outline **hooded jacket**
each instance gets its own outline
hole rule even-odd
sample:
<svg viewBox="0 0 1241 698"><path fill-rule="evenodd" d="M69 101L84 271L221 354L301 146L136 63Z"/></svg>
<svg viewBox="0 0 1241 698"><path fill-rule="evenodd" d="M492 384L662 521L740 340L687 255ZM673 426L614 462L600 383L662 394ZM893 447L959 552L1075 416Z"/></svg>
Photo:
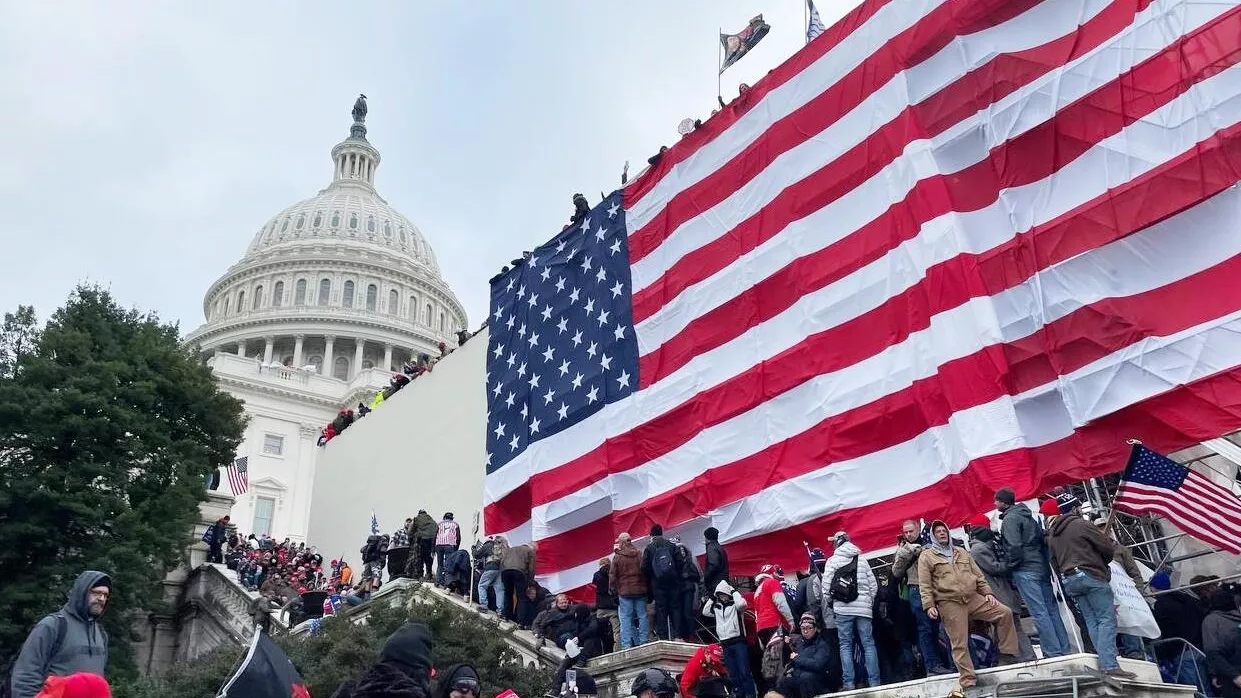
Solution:
<svg viewBox="0 0 1241 698"><path fill-rule="evenodd" d="M433 641L429 628L423 624L407 622L389 637L382 649L379 662L373 665L354 681L344 682L333 695L333 698L429 698L429 679L431 670Z"/></svg>
<svg viewBox="0 0 1241 698"><path fill-rule="evenodd" d="M534 550L528 545L519 545L517 546L509 547L502 558L501 565L501 570L515 570L525 572L528 581L533 581L534 567Z"/></svg>
<svg viewBox="0 0 1241 698"><path fill-rule="evenodd" d="M618 610L618 601L616 595L611 591L610 580L610 560L608 566L601 566L594 574L592 578L592 584L594 588L595 605L596 609L601 611L610 610L614 611Z"/></svg>
<svg viewBox="0 0 1241 698"><path fill-rule="evenodd" d="M984 596L994 594L985 577L969 553L955 545L951 545L951 557L947 558L936 551L933 546L925 547L919 557L919 572L921 599L924 610L929 610L941 602L948 601L965 604L978 595ZM943 522L936 521L933 526Z"/></svg>
<svg viewBox="0 0 1241 698"><path fill-rule="evenodd" d="M975 563L982 573L997 600L1010 609L1020 609L1017 591L1011 579L1009 567L1002 563L993 547L995 535L989 528L973 532L970 551Z"/></svg>
<svg viewBox="0 0 1241 698"><path fill-rule="evenodd" d="M1056 516L1050 524L1047 535L1047 541L1055 570L1063 575L1073 574L1075 568L1086 572L1096 579L1109 582L1111 577L1109 565L1113 557L1113 545L1098 528L1075 513Z"/></svg>
<svg viewBox="0 0 1241 698"><path fill-rule="evenodd" d="M702 616L715 618L716 632L721 644L732 644L733 642L744 641L744 630L741 617L747 607L746 603L742 595L738 592L726 581L720 581L713 590L713 595L706 600L701 611ZM714 594L725 594L731 597L731 604L722 604L715 598Z"/></svg>
<svg viewBox="0 0 1241 698"><path fill-rule="evenodd" d="M67 602L58 613L44 617L29 634L13 666L11 684L14 698L32 698L40 692L47 676L66 676L81 672L104 675L107 663L107 635L90 614L89 605L89 590L102 584L111 585L111 578L102 572L92 570L80 573L69 593ZM59 650L54 652L61 620L57 616L64 618L66 632Z"/></svg>
<svg viewBox="0 0 1241 698"><path fill-rule="evenodd" d="M1031 511L1024 503L1016 503L1000 513L1001 525L1000 537L1007 553L1007 567L1013 571L1048 573L1047 560L1042 528L1035 520Z"/></svg>
<svg viewBox="0 0 1241 698"><path fill-rule="evenodd" d="M727 579L729 572L729 564L726 552L717 540L707 540L705 548L705 564L703 572L704 588L708 590L715 589L718 583Z"/></svg>
<svg viewBox="0 0 1241 698"><path fill-rule="evenodd" d="M646 597L649 591L646 579L642 571L642 558L635 546L631 542L621 545L614 554L609 569L609 586L619 597L628 598Z"/></svg>
<svg viewBox="0 0 1241 698"><path fill-rule="evenodd" d="M1241 612L1230 610L1216 610L1207 615L1202 626L1202 649L1206 655L1209 673L1229 682L1236 677L1241 676Z"/></svg>
<svg viewBox="0 0 1241 698"><path fill-rule="evenodd" d="M480 677L473 666L466 664L455 664L450 666L437 677L437 682L431 698L449 698L451 693L451 687L458 678L469 678L480 683L480 688L475 697L483 695Z"/></svg>
<svg viewBox="0 0 1241 698"><path fill-rule="evenodd" d="M834 615L872 618L875 598L878 590L878 585L868 562L860 558L861 551L854 543L847 541L835 549L827 562L821 578L820 597L825 608L830 606ZM831 584L836 572L855 558L857 558L857 577L858 597L853 601L848 603L832 599L830 592Z"/></svg>
<svg viewBox="0 0 1241 698"><path fill-rule="evenodd" d="M436 537L438 526L435 520L426 511L420 511L417 515L413 523L414 534L418 540L432 540Z"/></svg>
<svg viewBox="0 0 1241 698"><path fill-rule="evenodd" d="M793 626L793 617L786 597L781 582L773 576L760 574L756 579L759 583L754 595L754 602L753 606L756 616L756 625L759 632L779 627L787 629Z"/></svg>

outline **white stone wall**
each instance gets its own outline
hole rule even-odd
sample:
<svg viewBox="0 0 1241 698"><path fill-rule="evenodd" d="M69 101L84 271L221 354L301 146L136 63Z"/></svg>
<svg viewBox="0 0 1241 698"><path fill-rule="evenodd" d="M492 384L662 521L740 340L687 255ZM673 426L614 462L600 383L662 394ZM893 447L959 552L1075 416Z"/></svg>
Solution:
<svg viewBox="0 0 1241 698"><path fill-rule="evenodd" d="M368 534L373 509L384 533L389 533L422 508L438 520L447 511L453 512L462 529L464 543L472 543L473 516L481 512L485 453L486 400L484 382L487 334L484 330L435 366L434 371L417 379L319 451L314 480L307 543L318 547L329 560L343 554L356 568L359 550Z"/></svg>

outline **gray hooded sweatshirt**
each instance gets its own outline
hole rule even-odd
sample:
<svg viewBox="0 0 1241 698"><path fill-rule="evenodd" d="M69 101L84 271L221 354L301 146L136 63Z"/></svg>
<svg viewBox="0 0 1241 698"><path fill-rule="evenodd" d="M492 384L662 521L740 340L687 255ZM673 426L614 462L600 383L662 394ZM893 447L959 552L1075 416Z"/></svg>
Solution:
<svg viewBox="0 0 1241 698"><path fill-rule="evenodd" d="M29 634L13 667L11 685L14 698L32 698L39 693L48 676L66 676L81 672L104 675L107 662L107 636L89 612L89 591L94 587L110 583L110 576L98 571L87 571L79 575L70 592L66 603L58 613L44 617ZM66 632L60 649L53 654L60 622L57 616L62 616L66 623Z"/></svg>

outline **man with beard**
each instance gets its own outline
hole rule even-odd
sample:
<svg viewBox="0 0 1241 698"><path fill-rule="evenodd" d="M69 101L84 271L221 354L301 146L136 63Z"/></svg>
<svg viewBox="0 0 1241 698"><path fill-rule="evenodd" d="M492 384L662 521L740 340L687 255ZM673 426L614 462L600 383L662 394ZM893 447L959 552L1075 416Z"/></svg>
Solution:
<svg viewBox="0 0 1241 698"><path fill-rule="evenodd" d="M68 596L68 600L61 610L42 619L27 637L13 666L11 682L13 698L32 698L38 694L48 676L67 676L82 672L103 676L106 668L108 637L98 621L106 607L112 591L112 580L107 574L93 570L80 573Z"/></svg>

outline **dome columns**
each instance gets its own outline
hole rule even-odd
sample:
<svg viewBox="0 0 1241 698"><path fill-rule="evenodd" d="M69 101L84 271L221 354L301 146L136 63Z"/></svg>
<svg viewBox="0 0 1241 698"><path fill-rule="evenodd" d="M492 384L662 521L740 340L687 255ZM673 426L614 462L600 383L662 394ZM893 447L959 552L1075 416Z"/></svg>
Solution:
<svg viewBox="0 0 1241 698"><path fill-rule="evenodd" d="M238 356L246 357L246 341L241 339L238 343L236 352Z"/></svg>
<svg viewBox="0 0 1241 698"><path fill-rule="evenodd" d="M322 364L322 375L332 376L334 369L334 350L335 336L331 335L325 336L324 354Z"/></svg>
<svg viewBox="0 0 1241 698"><path fill-rule="evenodd" d="M293 366L300 369L303 365L303 348L305 335L301 334L297 334L295 337L293 360Z"/></svg>
<svg viewBox="0 0 1241 698"><path fill-rule="evenodd" d="M393 371L392 365L393 345L389 344L384 344L383 369L386 371Z"/></svg>
<svg viewBox="0 0 1241 698"><path fill-rule="evenodd" d="M270 335L264 337L265 343L263 362L266 365L272 363L275 341L275 337Z"/></svg>
<svg viewBox="0 0 1241 698"><path fill-rule="evenodd" d="M355 340L355 355L352 367L353 369L351 378L357 376L362 370L365 345L365 340L363 339L359 338Z"/></svg>

